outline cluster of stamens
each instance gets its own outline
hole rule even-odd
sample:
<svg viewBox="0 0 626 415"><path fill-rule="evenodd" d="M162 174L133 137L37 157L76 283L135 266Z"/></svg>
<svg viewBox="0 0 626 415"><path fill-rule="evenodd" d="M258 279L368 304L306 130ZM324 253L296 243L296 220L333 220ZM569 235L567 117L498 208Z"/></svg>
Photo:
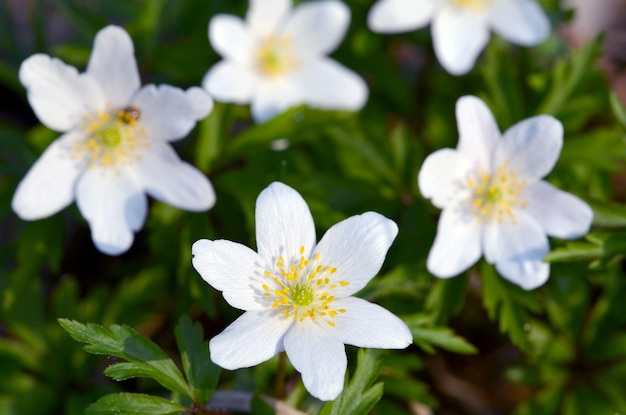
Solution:
<svg viewBox="0 0 626 415"><path fill-rule="evenodd" d="M95 114L86 115L82 126L85 136L73 143L74 153L73 158L83 158L86 153L89 167L99 166L104 167L119 167L131 164L133 159L138 157L137 150L141 148L149 147L144 131L136 125L139 117L139 109L135 107L129 107L115 111L107 111Z"/></svg>
<svg viewBox="0 0 626 415"><path fill-rule="evenodd" d="M452 0L452 3L457 6L468 9L475 12L479 12L483 10L492 0Z"/></svg>
<svg viewBox="0 0 626 415"><path fill-rule="evenodd" d="M506 218L515 224L515 209L524 209L528 203L522 199L522 192L526 185L526 181L518 179L516 173L508 167L506 160L502 165L498 167L493 175L491 175L479 169L476 173L477 178L469 178L466 183L470 193L469 197L471 206L472 213L478 218L479 223L487 224L495 219L501 224Z"/></svg>
<svg viewBox="0 0 626 415"><path fill-rule="evenodd" d="M263 74L270 77L276 77L281 75L288 71L294 70L298 66L298 62L294 59L291 44L291 39L287 37L280 37L270 36L262 42L258 52L256 61L259 71Z"/></svg>
<svg viewBox="0 0 626 415"><path fill-rule="evenodd" d="M300 256L298 260L287 263L281 255L275 264L274 272L267 270L263 273L267 280L262 286L264 295L271 303L271 308L280 309L280 313L286 318L291 318L295 321L303 322L306 318L315 321L318 317L332 327L336 326L332 320L339 313L345 313L345 309L333 309L332 304L335 299L331 292L338 287L343 287L349 285L348 281L340 280L336 281L332 276L337 272L337 268L320 263L320 254L315 254L312 260L303 257L305 249L303 245L300 249Z"/></svg>

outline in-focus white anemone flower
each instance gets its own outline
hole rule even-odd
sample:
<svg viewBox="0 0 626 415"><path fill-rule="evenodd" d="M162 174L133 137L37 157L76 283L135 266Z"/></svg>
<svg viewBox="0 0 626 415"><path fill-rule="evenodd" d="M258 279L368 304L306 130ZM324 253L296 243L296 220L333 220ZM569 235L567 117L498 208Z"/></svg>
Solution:
<svg viewBox="0 0 626 415"><path fill-rule="evenodd" d="M527 290L535 288L545 283L549 275L549 265L542 260L550 249L547 235L564 239L578 238L588 233L594 215L589 206L578 198L557 188L541 179L549 173L557 162L563 143L563 128L561 123L551 116L543 115L530 118L515 124L502 135L490 111L480 99L470 96L459 98L456 108L456 114L459 132L459 142L456 149L442 149L427 157L418 175L418 183L421 193L443 211L439 220L437 234L427 260L427 269L437 277L446 278L454 276L465 270L478 260L483 253L488 263L495 264L497 270L503 277Z"/></svg>
<svg viewBox="0 0 626 415"><path fill-rule="evenodd" d="M44 125L63 134L48 147L19 184L12 200L12 209L24 220L34 220L47 217L61 210L76 200L80 212L89 223L94 244L103 253L117 255L127 251L133 243L134 233L143 226L147 212L146 193L169 204L191 211L208 210L216 201L213 189L207 178L191 165L181 161L168 142L181 138L188 134L198 121L208 115L214 103L202 88L191 88L186 91L166 85L141 87L131 38L121 27L109 26L98 32L86 72L79 74L76 69L44 54L33 55L22 63L18 77L27 90L28 101L39 119Z"/></svg>
<svg viewBox="0 0 626 415"><path fill-rule="evenodd" d="M336 0L321 0L300 4L291 11L291 0L251 0L245 21L236 16L220 14L212 18L209 24L209 37L211 45L224 59L213 66L203 79L203 85L216 100L241 104L250 103L253 117L257 122L265 121L291 107L302 104L328 109L358 110L365 104L368 93L367 85L359 76L326 56L338 47L349 25L350 12L347 6Z"/></svg>
<svg viewBox="0 0 626 415"><path fill-rule="evenodd" d="M382 33L392 33L403 32L422 28L432 21L431 30L435 53L442 66L451 74L461 75L470 71L480 53L488 43L491 30L511 42L524 46L532 46L540 43L548 37L550 30L549 20L535 0L380 0L371 7L368 17L368 25L371 30Z"/></svg>
<svg viewBox="0 0 626 415"><path fill-rule="evenodd" d="M317 245L313 219L306 203L297 191L276 181L260 193L256 205L256 233L258 253L241 244L225 240L198 240L192 247L193 265L205 281L221 292L231 306L246 312L209 343L212 361L229 370L257 365L284 350L295 368L300 372L305 386L311 394L322 400L334 400L342 390L347 363L344 344L376 348L406 348L413 340L407 326L397 317L382 307L352 296L366 285L381 268L387 252L398 231L397 225L380 214L369 212L351 217L331 227Z"/></svg>

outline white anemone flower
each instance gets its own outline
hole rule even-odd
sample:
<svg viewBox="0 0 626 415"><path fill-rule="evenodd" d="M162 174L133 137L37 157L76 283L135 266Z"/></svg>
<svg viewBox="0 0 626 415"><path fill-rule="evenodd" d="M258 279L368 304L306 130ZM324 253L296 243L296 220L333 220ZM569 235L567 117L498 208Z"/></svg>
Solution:
<svg viewBox="0 0 626 415"><path fill-rule="evenodd" d="M523 46L532 46L540 43L548 37L550 30L550 23L544 12L535 0L378 0L371 9L368 16L368 25L372 31L383 33L393 33L409 31L424 27L432 21L431 30L435 53L442 66L451 74L461 75L470 71L480 53L488 43L491 30L511 42Z"/></svg>
<svg viewBox="0 0 626 415"><path fill-rule="evenodd" d="M380 270L387 252L398 232L397 224L377 213L369 212L348 218L330 228L317 245L313 219L305 201L295 190L277 181L261 192L256 202L256 233L258 253L243 245L226 240L199 240L192 245L193 265L204 280L221 292L231 306L246 312L209 342L212 361L229 370L257 365L284 350L295 368L300 372L305 386L311 394L322 400L334 400L342 390L347 363L344 344L375 348L404 348L412 343L412 336L405 323L386 309L351 295L363 288Z"/></svg>
<svg viewBox="0 0 626 415"><path fill-rule="evenodd" d="M310 1L291 9L291 0L251 0L245 21L236 16L221 14L214 16L209 23L209 39L212 46L224 59L210 68L203 81L203 85L216 100L241 104L250 103L253 117L257 122L265 121L291 107L303 104L326 109L358 110L364 106L368 93L367 85L360 76L326 56L337 48L349 27L350 9L338 0Z"/></svg>
<svg viewBox="0 0 626 415"><path fill-rule="evenodd" d="M109 26L98 32L86 72L81 73L56 58L41 54L32 55L21 64L19 79L26 89L28 100L36 115L46 127L64 133L48 147L19 184L12 200L12 208L23 220L35 220L51 216L76 201L81 214L88 221L95 246L105 254L118 255L128 250L132 244L135 232L143 226L148 207L145 193L172 205L191 211L202 211L214 206L215 196L211 184L201 172L179 158L168 142L187 136L198 120L207 117L214 103L202 88L191 88L186 91L166 85L141 87L131 38L121 27Z"/></svg>
<svg viewBox="0 0 626 415"><path fill-rule="evenodd" d="M470 96L459 98L456 108L456 114L459 132L459 142L456 149L443 149L435 152L427 157L418 175L418 185L423 196L430 199L435 206L442 209L435 240L427 260L427 269L437 277L446 278L454 276L467 269L480 258L483 253L487 262L496 266L496 270L505 278L528 291L545 283L549 276L549 264L542 261L550 249L547 235L563 239L578 238L588 233L594 215L589 206L578 198L555 187L542 179L552 170L558 159L563 143L563 127L559 121L548 115L535 116L515 124L502 135L490 111L480 99Z"/></svg>

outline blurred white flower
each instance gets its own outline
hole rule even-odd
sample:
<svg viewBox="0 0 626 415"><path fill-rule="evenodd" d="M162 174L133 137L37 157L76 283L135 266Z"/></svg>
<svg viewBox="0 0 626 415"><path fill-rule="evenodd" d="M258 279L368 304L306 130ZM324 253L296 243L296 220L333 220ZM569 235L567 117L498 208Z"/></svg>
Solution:
<svg viewBox="0 0 626 415"><path fill-rule="evenodd" d="M132 244L135 232L143 226L147 211L146 193L169 204L192 211L206 210L213 206L215 197L211 184L200 171L180 160L168 142L181 138L188 134L198 121L208 115L214 103L202 88L191 88L186 91L166 85L158 87L151 85L141 87L131 38L121 27L109 26L98 32L86 72L81 74L74 68L44 54L33 55L22 63L18 77L27 90L28 101L39 119L44 125L63 134L50 145L19 184L12 200L12 208L22 219L33 220L48 217L76 201L81 213L89 223L94 244L101 251L110 255L118 255L128 250Z"/></svg>
<svg viewBox="0 0 626 415"><path fill-rule="evenodd" d="M398 317L381 307L351 295L362 289L381 268L387 252L398 231L394 222L374 212L353 216L331 227L317 245L313 219L306 203L298 192L276 181L260 193L256 206L256 232L258 253L241 244L225 240L198 240L192 247L193 265L205 281L220 291L231 306L246 312L209 342L211 357L216 364L231 370L256 365L285 350L295 369L300 372L305 386L311 394L323 400L334 400L342 390L347 363L344 344L378 348L406 348L413 340L408 328Z"/></svg>
<svg viewBox="0 0 626 415"><path fill-rule="evenodd" d="M548 37L550 30L549 20L535 0L379 0L371 8L368 17L368 25L374 32L393 33L415 30L424 27L432 21L431 30L435 53L442 66L451 74L461 75L470 71L480 53L488 43L490 30L513 43L525 46L532 46L540 43Z"/></svg>
<svg viewBox="0 0 626 415"><path fill-rule="evenodd" d="M350 12L347 6L336 0L325 0L303 3L291 10L291 0L251 0L245 21L236 16L220 14L212 18L209 24L209 37L211 45L224 59L210 68L203 81L203 85L216 100L241 104L250 103L253 117L257 122L265 121L291 107L304 104L319 108L357 110L363 107L367 99L368 88L361 77L326 56L337 48L349 27Z"/></svg>
<svg viewBox="0 0 626 415"><path fill-rule="evenodd" d="M478 260L483 253L488 263L495 264L497 270L503 277L527 290L540 286L549 278L549 265L542 260L550 250L547 235L564 239L578 238L589 231L594 214L588 205L576 197L560 190L541 179L549 173L557 162L563 144L563 128L560 122L551 116L543 115L524 120L511 127L502 136L490 111L480 99L470 96L459 98L456 108L459 137L457 149L442 149L427 157L418 175L418 183L421 193L443 211L439 220L437 234L427 260L427 269L437 277L446 278L454 276L465 270Z"/></svg>

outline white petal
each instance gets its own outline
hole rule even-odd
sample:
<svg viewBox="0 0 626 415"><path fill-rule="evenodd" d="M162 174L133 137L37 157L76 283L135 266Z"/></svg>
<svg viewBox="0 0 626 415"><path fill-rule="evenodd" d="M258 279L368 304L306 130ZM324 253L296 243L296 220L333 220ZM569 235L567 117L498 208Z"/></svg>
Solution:
<svg viewBox="0 0 626 415"><path fill-rule="evenodd" d="M105 100L101 89L94 78L87 74L79 74L75 68L65 64L58 59L41 54L37 54L30 57L23 62L19 71L19 79L27 90L28 101L39 119L44 125L54 130L64 132L79 125L86 115L105 109Z"/></svg>
<svg viewBox="0 0 626 415"><path fill-rule="evenodd" d="M338 268L332 276L333 281L345 281L350 283L346 286L340 286L333 290L333 295L339 298L353 294L363 288L380 270L390 247L398 232L398 227L393 221L377 213L368 212L350 217L332 226L321 239L314 252L320 254L319 260L322 265Z"/></svg>
<svg viewBox="0 0 626 415"><path fill-rule="evenodd" d="M304 256L308 257L314 246L316 241L314 222L307 204L299 193L290 187L280 182L274 182L262 191L257 198L255 216L256 226L257 249L260 256L271 263L275 263L281 254L288 263L301 257L300 248L304 246Z"/></svg>
<svg viewBox="0 0 626 415"><path fill-rule="evenodd" d="M547 175L553 168L559 157L563 143L563 126L557 119L548 115L540 115L522 121L509 128L504 134L496 149L494 159L494 168L507 162L510 169L514 171L520 180L525 180L530 183L540 179Z"/></svg>
<svg viewBox="0 0 626 415"><path fill-rule="evenodd" d="M345 4L335 0L318 0L318 1L302 3L295 8L289 17L281 33L289 35L293 43L293 48L303 54L321 55L330 53L336 49L342 41L349 26L350 18L350 10Z"/></svg>
<svg viewBox="0 0 626 415"><path fill-rule="evenodd" d="M459 133L459 142L457 148L462 153L467 155L470 159L477 162L477 166L487 171L492 170L491 161L494 150L501 137L500 131L492 114L488 107L479 98L472 96L465 96L456 101L456 116Z"/></svg>
<svg viewBox="0 0 626 415"><path fill-rule="evenodd" d="M339 394L343 388L345 374L347 366L347 359L344 346L338 338L338 331L328 326L324 327L318 325L314 322L307 320L303 322L294 324L284 337L284 344L285 350L294 368L301 373L303 382L310 394L321 400L334 400Z"/></svg>
<svg viewBox="0 0 626 415"><path fill-rule="evenodd" d="M291 78L267 79L257 85L257 89L251 103L251 110L253 117L256 122L263 122L272 118L290 108L304 103L304 91L301 85L296 85Z"/></svg>
<svg viewBox="0 0 626 415"><path fill-rule="evenodd" d="M346 309L345 313L339 313L332 320L335 324L335 329L339 338L342 343L366 348L402 349L409 346L412 342L412 335L408 327L401 319L382 307L359 298L353 297L348 297L335 300L332 305L335 310Z"/></svg>
<svg viewBox="0 0 626 415"><path fill-rule="evenodd" d="M209 343L211 360L225 369L232 370L253 366L268 360L278 353L283 350L283 337L294 320L284 318L271 310L269 311L247 311L231 324L221 333L211 339Z"/></svg>
<svg viewBox="0 0 626 415"><path fill-rule="evenodd" d="M81 137L79 133L71 132L60 137L51 144L34 164L19 184L12 200L12 208L21 219L28 220L35 220L48 217L68 206L74 200L75 186L79 176L86 168L85 160L72 158L73 151L72 144Z"/></svg>
<svg viewBox="0 0 626 415"><path fill-rule="evenodd" d="M368 27L373 31L383 33L393 33L409 31L422 28L428 24L432 18L436 9L437 3L433 0L380 0L373 5L368 14L367 21Z"/></svg>
<svg viewBox="0 0 626 415"><path fill-rule="evenodd" d="M578 238L588 233L590 227L593 220L593 211L588 205L577 197L571 194L558 189L552 185L544 181L540 181L528 185L524 190L524 197L528 202L526 212L534 218L543 228L548 235L559 238L566 239L571 239Z"/></svg>
<svg viewBox="0 0 626 415"><path fill-rule="evenodd" d="M454 75L461 75L470 71L474 65L476 59L488 42L489 34L487 23L483 17L470 11L463 12L454 7L443 8L435 17L431 28L435 52L440 63L448 72Z"/></svg>
<svg viewBox="0 0 626 415"><path fill-rule="evenodd" d="M180 160L174 150L166 143L152 142L150 148L141 153L141 157L135 162L137 166L136 170L140 180L149 195L166 203L188 211L204 211L210 209L215 203L215 194L211 184L206 176L193 166Z"/></svg>
<svg viewBox="0 0 626 415"><path fill-rule="evenodd" d="M140 115L137 126L143 129L149 140L164 140L171 141L185 137L194 127L198 121L206 117L213 108L213 101L203 89L196 87L191 88L185 91L168 85L162 85L158 87L151 85L147 85L140 90L132 100L133 105L137 106L140 111Z"/></svg>
<svg viewBox="0 0 626 415"><path fill-rule="evenodd" d="M98 32L95 38L93 50L87 68L87 73L97 80L109 103L113 108L126 106L131 98L140 86L140 80L134 53L134 47L131 38L125 30L116 26L108 26Z"/></svg>
<svg viewBox="0 0 626 415"><path fill-rule="evenodd" d="M430 154L424 161L418 175L418 186L424 198L430 199L435 207L442 208L453 205L461 198L466 196L467 187L465 183L468 172L472 166L466 156L458 151L450 149L442 149Z"/></svg>
<svg viewBox="0 0 626 415"><path fill-rule="evenodd" d="M461 215L453 206L443 210L439 220L436 237L427 259L427 270L438 278L447 278L455 276L464 271L476 262L480 257L482 252L481 239L482 231L477 219Z"/></svg>
<svg viewBox="0 0 626 415"><path fill-rule="evenodd" d="M484 250L485 258L489 263L530 261L540 261L550 251L549 242L545 232L539 224L524 211L519 210L515 212L515 224L507 218L500 223L496 221L485 225L484 238Z"/></svg>
<svg viewBox="0 0 626 415"><path fill-rule="evenodd" d="M358 110L365 105L368 95L368 87L364 80L357 74L331 59L324 58L318 60L310 61L296 76L304 94L306 103L314 107L329 109Z"/></svg>
<svg viewBox="0 0 626 415"><path fill-rule="evenodd" d="M218 101L230 102L238 104L246 104L251 101L257 80L252 70L239 64L228 61L220 61L211 67L205 76L202 82L202 86Z"/></svg>
<svg viewBox="0 0 626 415"><path fill-rule="evenodd" d="M531 290L544 284L549 279L550 266L549 264L538 260L526 260L524 261L518 261L500 262L496 263L496 269L504 278L526 290Z"/></svg>
<svg viewBox="0 0 626 415"><path fill-rule="evenodd" d="M246 16L246 20L253 32L257 35L264 37L274 33L277 29L279 25L288 15L291 9L292 4L292 0L250 0L250 5Z"/></svg>
<svg viewBox="0 0 626 415"><path fill-rule="evenodd" d="M89 223L94 244L102 252L109 255L120 255L129 249L133 241L133 231L139 230L143 225L147 211L147 204L146 197L133 174L132 170L117 170L110 168L101 168L97 167L88 169L77 182L76 198L77 204L82 215Z"/></svg>
<svg viewBox="0 0 626 415"><path fill-rule="evenodd" d="M204 239L195 242L192 246L192 264L203 279L214 288L222 292L225 299L233 307L244 310L261 310L266 308L260 300L262 293L264 262L253 250L241 244L225 240L212 241Z"/></svg>
<svg viewBox="0 0 626 415"><path fill-rule="evenodd" d="M494 31L501 36L513 43L526 46L530 46L538 44L544 41L550 35L550 23L545 13L539 4L532 0L498 0L493 3L490 15L490 23Z"/></svg>
<svg viewBox="0 0 626 415"><path fill-rule="evenodd" d="M209 38L212 48L222 56L242 63L251 62L253 53L253 37L244 21L238 17L230 15L218 14L211 19L209 23Z"/></svg>

